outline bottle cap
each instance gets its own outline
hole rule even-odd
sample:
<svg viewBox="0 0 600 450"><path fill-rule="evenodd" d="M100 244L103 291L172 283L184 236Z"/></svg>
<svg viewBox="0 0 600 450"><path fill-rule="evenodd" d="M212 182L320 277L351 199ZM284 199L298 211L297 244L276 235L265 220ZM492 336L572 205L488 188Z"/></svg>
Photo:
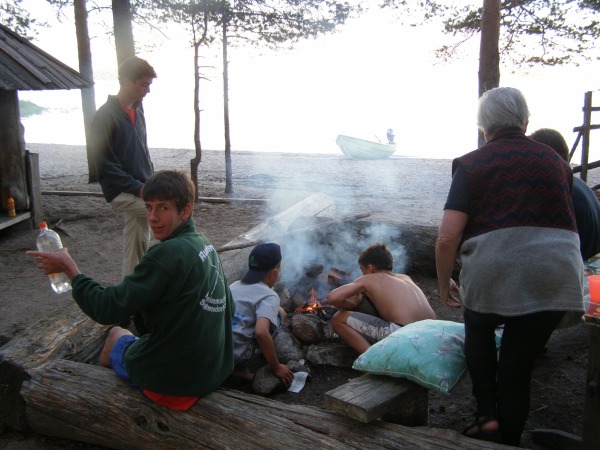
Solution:
<svg viewBox="0 0 600 450"><path fill-rule="evenodd" d="M44 222L40 222L38 225L38 228L47 228L47 224L44 220Z"/></svg>

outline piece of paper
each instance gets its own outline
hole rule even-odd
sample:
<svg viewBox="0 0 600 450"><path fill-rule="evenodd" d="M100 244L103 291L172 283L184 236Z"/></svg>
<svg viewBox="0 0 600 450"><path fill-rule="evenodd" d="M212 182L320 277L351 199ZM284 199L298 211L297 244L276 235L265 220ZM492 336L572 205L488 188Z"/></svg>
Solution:
<svg viewBox="0 0 600 450"><path fill-rule="evenodd" d="M288 392L292 392L296 393L300 392L303 388L305 384L307 378L309 374L306 372L296 372L295 371L293 380L289 388L288 387Z"/></svg>

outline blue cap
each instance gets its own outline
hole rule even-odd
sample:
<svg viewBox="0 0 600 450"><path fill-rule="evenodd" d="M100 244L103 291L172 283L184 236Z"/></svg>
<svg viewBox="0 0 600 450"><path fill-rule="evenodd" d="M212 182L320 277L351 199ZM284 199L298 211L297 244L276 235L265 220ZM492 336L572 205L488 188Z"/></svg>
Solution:
<svg viewBox="0 0 600 450"><path fill-rule="evenodd" d="M250 253L248 263L248 270L241 280L243 283L252 284L262 281L266 274L280 263L282 259L280 247L278 244L272 243L258 244Z"/></svg>

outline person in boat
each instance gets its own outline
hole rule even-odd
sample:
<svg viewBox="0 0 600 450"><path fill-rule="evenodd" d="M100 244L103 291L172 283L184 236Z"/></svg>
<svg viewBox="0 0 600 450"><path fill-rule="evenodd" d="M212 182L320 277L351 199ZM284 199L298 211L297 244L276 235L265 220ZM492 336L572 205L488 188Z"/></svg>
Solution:
<svg viewBox="0 0 600 450"><path fill-rule="evenodd" d="M266 243L255 246L249 256L247 273L239 280L232 283L230 287L236 308L236 312L233 322L233 338L235 367L233 375L241 379L251 380L255 370L266 364L270 366L274 374L284 386L288 387L293 379L293 373L287 365L281 363L277 356L273 337L279 332L286 316L285 311L281 308L279 295L272 289L278 280L281 269L281 250L279 245L274 243Z"/></svg>
<svg viewBox="0 0 600 450"><path fill-rule="evenodd" d="M600 203L593 190L581 179L574 175L573 180L572 199L577 227L580 240L580 251L584 261L600 253ZM543 128L536 131L529 136L532 139L548 146L554 150L568 163L569 161L569 148L564 138L561 133L553 129Z"/></svg>
<svg viewBox="0 0 600 450"><path fill-rule="evenodd" d="M64 272L71 280L73 297L83 312L96 322L103 324L119 324L132 314L140 314L150 332L138 337L119 325L111 328L100 355L99 364L113 369L117 376L122 378L152 401L171 409L186 410L192 407L198 399L219 387L233 370L232 320L235 306L218 254L213 246L205 236L195 231L195 223L192 217L195 191L194 185L184 172L165 170L156 173L146 180L142 194L146 206L148 219L155 238L160 241L149 249L131 274L125 276L120 285L104 287L90 277L82 274L66 249L51 253L32 251L26 253L36 258L38 267L48 274Z"/></svg>
<svg viewBox="0 0 600 450"><path fill-rule="evenodd" d="M341 338L360 354L364 353L372 344L383 339L401 327L417 321L436 318L435 314L422 290L406 275L393 272L393 256L385 244L377 243L370 246L361 253L358 259L358 264L363 275L351 282L336 288L327 295L327 303L341 309L332 318L332 328ZM364 301L370 301L379 316L353 311Z"/></svg>
<svg viewBox="0 0 600 450"><path fill-rule="evenodd" d="M393 130L391 128L387 130L387 134L388 144L392 145L395 144L395 136Z"/></svg>
<svg viewBox="0 0 600 450"><path fill-rule="evenodd" d="M487 142L480 148L453 160L451 184L438 232L435 252L440 298L444 306L462 307L465 329L465 357L477 406L474 422L462 431L465 436L518 447L529 412L531 376L534 364L554 330L568 311L583 313L583 264L571 198L572 170L563 158L547 146L526 137L529 113L525 98L519 90L507 86L487 90L478 100L477 123ZM461 264L460 291L451 277L458 257ZM499 355L497 351L495 330L504 324Z"/></svg>

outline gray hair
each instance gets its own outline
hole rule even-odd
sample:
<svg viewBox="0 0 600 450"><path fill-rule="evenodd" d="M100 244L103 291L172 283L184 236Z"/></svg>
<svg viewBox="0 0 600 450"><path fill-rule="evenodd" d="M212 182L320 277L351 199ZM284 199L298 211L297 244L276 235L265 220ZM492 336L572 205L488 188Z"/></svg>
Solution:
<svg viewBox="0 0 600 450"><path fill-rule="evenodd" d="M489 135L493 135L500 129L510 127L517 127L524 131L526 130L528 124L529 112L526 101L522 93L517 89L509 87L499 87L487 91L480 97L478 105L477 119L478 127L485 133Z"/></svg>

